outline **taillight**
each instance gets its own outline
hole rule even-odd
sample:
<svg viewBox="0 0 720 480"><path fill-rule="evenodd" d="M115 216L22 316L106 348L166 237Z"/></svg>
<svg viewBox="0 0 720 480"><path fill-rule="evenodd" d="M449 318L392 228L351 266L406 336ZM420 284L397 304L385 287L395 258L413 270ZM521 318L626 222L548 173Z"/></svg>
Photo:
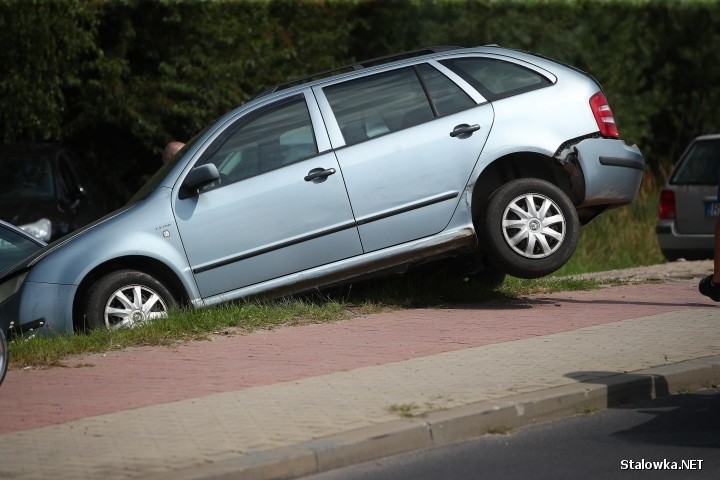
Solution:
<svg viewBox="0 0 720 480"><path fill-rule="evenodd" d="M598 92L590 98L590 105L598 126L600 133L603 137L615 138L619 138L619 132L611 109L604 94L602 92Z"/></svg>
<svg viewBox="0 0 720 480"><path fill-rule="evenodd" d="M659 214L659 219L664 220L669 220L675 218L676 211L675 196L675 192L670 190L662 190L660 194L660 198L658 214Z"/></svg>

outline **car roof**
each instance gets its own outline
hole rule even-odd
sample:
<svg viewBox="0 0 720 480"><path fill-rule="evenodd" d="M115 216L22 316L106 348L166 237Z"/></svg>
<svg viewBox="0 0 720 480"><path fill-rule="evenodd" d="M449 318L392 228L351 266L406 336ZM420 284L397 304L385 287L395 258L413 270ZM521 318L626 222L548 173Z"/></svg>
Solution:
<svg viewBox="0 0 720 480"><path fill-rule="evenodd" d="M552 59L529 52L515 49L504 48L496 44L488 44L472 47L446 46L432 46L353 63L345 66L324 71L277 85L263 91L242 106L243 108L263 100L269 100L274 97L284 95L291 95L311 86L321 85L326 82L338 79L348 79L367 69L373 71L382 71L386 68L416 63L429 60L449 54L485 54L498 55L533 64L555 78L554 68L563 67L589 77L594 81L587 73Z"/></svg>
<svg viewBox="0 0 720 480"><path fill-rule="evenodd" d="M263 91L253 98L258 98L276 92L290 88L344 73L348 73L367 68L391 63L403 60L449 51L463 49L463 47L455 46L431 46L418 49L356 62L346 65L322 71L273 86Z"/></svg>

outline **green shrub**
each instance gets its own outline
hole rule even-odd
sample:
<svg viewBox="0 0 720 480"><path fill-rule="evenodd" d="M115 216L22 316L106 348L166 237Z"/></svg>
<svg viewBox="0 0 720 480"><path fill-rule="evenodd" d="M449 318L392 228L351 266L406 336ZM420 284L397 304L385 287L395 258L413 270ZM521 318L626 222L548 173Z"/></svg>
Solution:
<svg viewBox="0 0 720 480"><path fill-rule="evenodd" d="M605 213L582 228L578 248L569 262L555 274L564 275L608 270L661 263L664 259L657 241L655 230L657 215L659 192L650 176L647 180L634 203Z"/></svg>

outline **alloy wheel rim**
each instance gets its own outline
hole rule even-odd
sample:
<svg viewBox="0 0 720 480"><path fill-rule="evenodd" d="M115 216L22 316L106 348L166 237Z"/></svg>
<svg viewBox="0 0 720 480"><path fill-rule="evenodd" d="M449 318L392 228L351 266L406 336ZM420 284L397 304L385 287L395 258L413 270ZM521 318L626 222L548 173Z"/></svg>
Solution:
<svg viewBox="0 0 720 480"><path fill-rule="evenodd" d="M110 297L104 309L104 320L106 327L113 329L124 328L131 328L147 321L167 317L167 306L160 296L154 290L142 285L129 285L116 290Z"/></svg>
<svg viewBox="0 0 720 480"><path fill-rule="evenodd" d="M514 252L526 258L537 259L545 258L553 254L562 244L566 235L566 221L559 206L549 197L536 193L520 195L510 202L503 213L502 222L502 229L504 237L508 245Z"/></svg>

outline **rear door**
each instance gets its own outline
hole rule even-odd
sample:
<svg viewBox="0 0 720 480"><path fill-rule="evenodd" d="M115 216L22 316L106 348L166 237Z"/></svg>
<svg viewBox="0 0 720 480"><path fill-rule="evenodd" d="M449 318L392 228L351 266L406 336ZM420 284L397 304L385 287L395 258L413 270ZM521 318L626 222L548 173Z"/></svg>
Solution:
<svg viewBox="0 0 720 480"><path fill-rule="evenodd" d="M343 174L365 253L435 234L443 230L449 222L489 133L493 119L492 106L479 96L472 97L432 65L425 63L314 88Z"/></svg>
<svg viewBox="0 0 720 480"><path fill-rule="evenodd" d="M700 140L693 143L680 161L670 179L670 184L674 186L676 197L676 228L680 234L713 234L720 212L717 195L720 178L720 138L716 139Z"/></svg>

